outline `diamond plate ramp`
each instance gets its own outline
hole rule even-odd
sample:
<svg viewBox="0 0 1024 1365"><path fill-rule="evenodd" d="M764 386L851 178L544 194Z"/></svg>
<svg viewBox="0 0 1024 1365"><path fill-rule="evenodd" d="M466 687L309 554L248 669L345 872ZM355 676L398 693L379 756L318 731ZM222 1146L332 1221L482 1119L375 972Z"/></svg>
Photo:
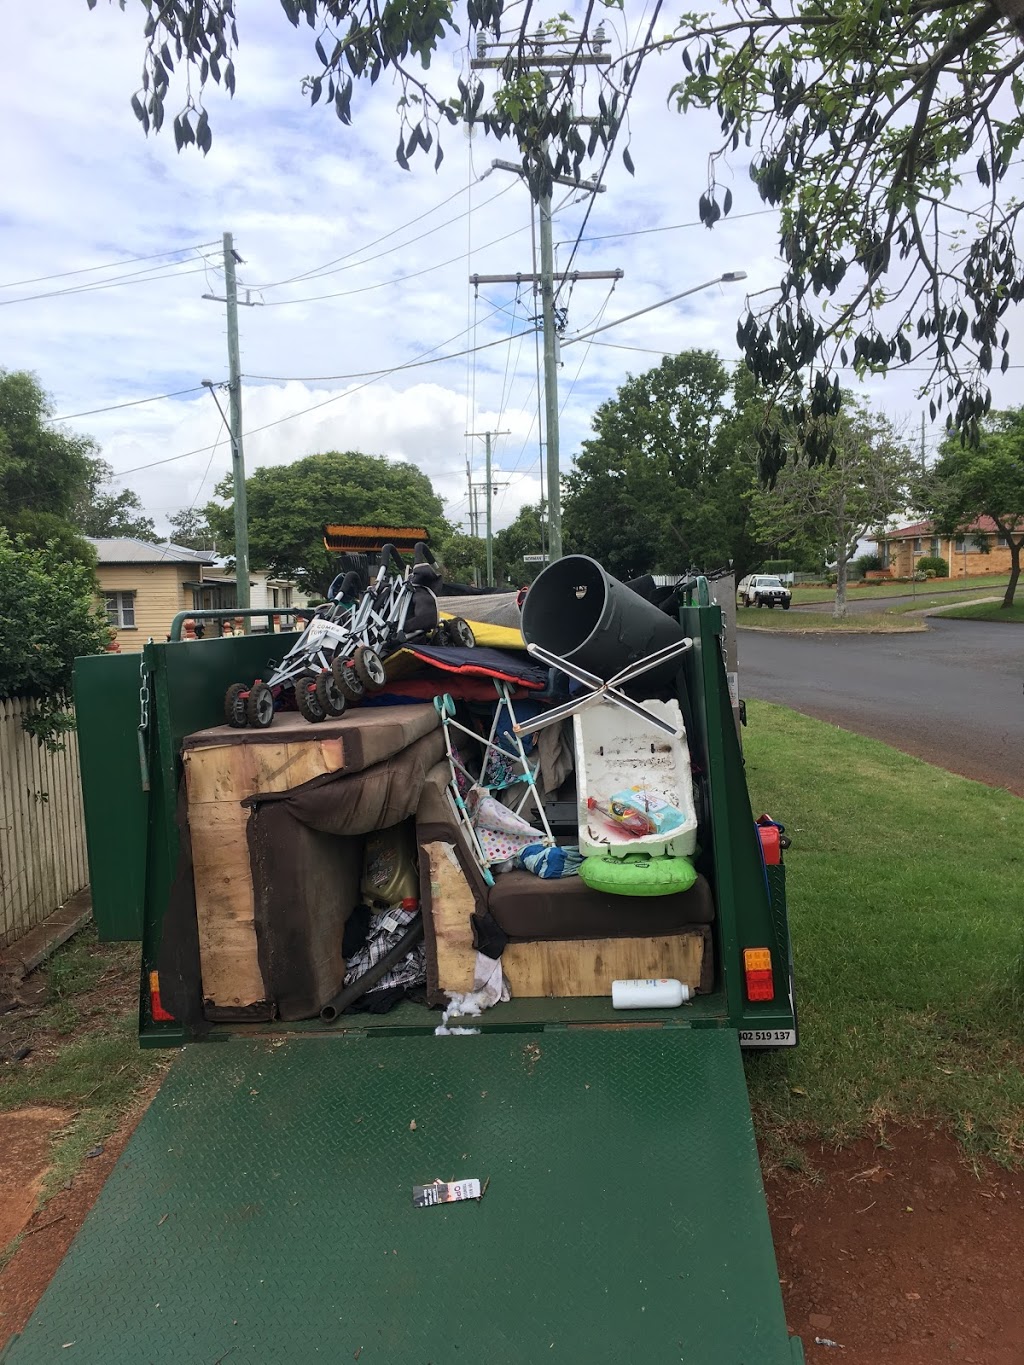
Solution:
<svg viewBox="0 0 1024 1365"><path fill-rule="evenodd" d="M21 1338L5 1358L5 1365L231 1364L354 1360L364 1365L529 1365L533 1362L716 1365L790 1365L800 1351L787 1337L737 1041L730 1030L559 1030L531 1035L377 1038L312 1037L192 1045L178 1058ZM416 1210L410 1201L413 1183L473 1175L490 1182L483 1201Z"/></svg>

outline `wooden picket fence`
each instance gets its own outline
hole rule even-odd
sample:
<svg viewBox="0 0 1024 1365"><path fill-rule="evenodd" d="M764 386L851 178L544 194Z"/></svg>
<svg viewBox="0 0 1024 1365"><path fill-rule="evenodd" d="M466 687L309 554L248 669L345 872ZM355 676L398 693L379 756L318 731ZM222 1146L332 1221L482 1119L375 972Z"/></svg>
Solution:
<svg viewBox="0 0 1024 1365"><path fill-rule="evenodd" d="M0 700L0 949L18 940L87 884L88 876L77 737L74 731L64 736L64 750L51 754L22 728L22 718L33 710L37 703L23 698Z"/></svg>

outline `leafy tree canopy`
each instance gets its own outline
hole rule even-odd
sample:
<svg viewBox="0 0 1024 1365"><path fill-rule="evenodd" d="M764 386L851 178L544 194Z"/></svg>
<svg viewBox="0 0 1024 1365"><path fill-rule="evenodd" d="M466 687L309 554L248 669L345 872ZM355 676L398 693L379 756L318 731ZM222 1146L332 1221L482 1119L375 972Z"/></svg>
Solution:
<svg viewBox="0 0 1024 1365"><path fill-rule="evenodd" d="M543 563L526 563L523 556L540 554L547 549L544 502L521 507L515 520L494 536L494 556L495 579L498 586L521 586L532 581L543 568Z"/></svg>
<svg viewBox="0 0 1024 1365"><path fill-rule="evenodd" d="M33 374L27 372L0 370L0 527L40 548L53 541L59 542L62 553L87 565L96 562L90 546L83 540L74 523L76 504L88 482L96 446L90 438L74 435L52 425L53 404Z"/></svg>
<svg viewBox="0 0 1024 1365"><path fill-rule="evenodd" d="M561 51L583 57L607 46L601 10L622 4L586 5L577 27L563 14L539 26L534 7L498 0L388 0L280 0L286 21L311 30L311 67L304 94L350 124L356 83L390 74L398 83L399 165L422 152L440 163L445 126L470 118L496 137L513 140L535 193L549 185L553 174L579 175L587 156L615 149L638 73L652 53L677 52L681 65L671 91L679 110L710 109L720 120L721 136L697 210L708 227L731 212L732 194L717 182L732 159L747 165L761 199L781 210L783 271L777 290L751 301L737 335L752 374L779 400L787 426L803 424L802 446L810 460L828 457L827 435L818 418L837 415L843 403L836 366L851 364L862 374L911 363L931 371L923 386L950 423L972 440L990 401L987 375L1010 362L1006 310L1024 297L1024 269L1013 238L1021 205L1005 181L1024 135L1024 51L1020 0L892 0L870 5L801 0L724 0L715 10L664 16L658 0L635 48L596 68L569 61L544 76L534 65L546 42L557 39ZM236 0L140 0L145 13L143 75L131 104L144 129L158 131L170 106L177 145L209 150L212 134L202 92L209 81L235 91ZM456 36L500 66L494 95L471 73L458 80L455 96L435 93L426 75L433 55ZM777 424L767 424L761 435L766 473L776 474L789 448ZM575 115L584 92L595 120L586 137Z"/></svg>
<svg viewBox="0 0 1024 1365"><path fill-rule="evenodd" d="M169 519L171 541L182 547L199 550L214 548L216 539L214 532L209 524L205 510L193 508L183 508L174 513Z"/></svg>
<svg viewBox="0 0 1024 1365"><path fill-rule="evenodd" d="M485 544L482 539L459 532L454 532L443 541L437 556L446 580L452 582L473 583L475 569L483 583L486 563L486 553Z"/></svg>
<svg viewBox="0 0 1024 1365"><path fill-rule="evenodd" d="M286 578L294 577L305 591L324 596L337 571L337 557L324 549L322 528L329 523L425 527L432 537L442 541L447 530L442 505L426 475L411 465L350 451L314 454L289 465L259 468L246 481L250 564ZM210 503L204 511L217 537L218 548L229 554L234 550L233 502L226 505ZM230 476L215 490L220 498L231 498Z"/></svg>
<svg viewBox="0 0 1024 1365"><path fill-rule="evenodd" d="M594 556L612 573L626 579L649 571L670 573L720 568L732 561L739 575L750 568L755 552L749 533L746 497L756 478L756 447L752 435L763 422L763 402L756 399L748 375L732 378L716 354L693 349L664 359L660 366L628 380L598 409L593 421L594 436L586 441L565 480L564 522L566 541L574 550Z"/></svg>
<svg viewBox="0 0 1024 1365"><path fill-rule="evenodd" d="M107 462L99 458L86 457L87 473L72 513L74 524L83 535L94 538L129 537L155 542L159 540L152 519L146 516L138 495L130 489L116 490L112 485L113 470Z"/></svg>
<svg viewBox="0 0 1024 1365"><path fill-rule="evenodd" d="M885 416L873 413L846 393L843 408L836 417L818 419L817 448L828 451L828 459L813 464L797 433L780 432L790 446L788 461L772 487L755 489L750 500L754 522L760 536L778 550L801 552L815 545L819 563L836 562L837 578L834 615L840 619L846 616L847 569L861 539L907 502L916 464L893 424Z"/></svg>
<svg viewBox="0 0 1024 1365"><path fill-rule="evenodd" d="M991 517L1010 549L1011 573L1002 606L1012 607L1020 571L1021 552L1024 547L1024 406L989 414L981 424L980 441L976 448L965 448L954 438L948 438L941 447L939 458L926 477L923 499L932 512L938 530L944 534L968 533L978 517Z"/></svg>
<svg viewBox="0 0 1024 1365"><path fill-rule="evenodd" d="M108 625L95 606L93 570L87 565L67 558L59 546L33 547L21 540L14 540L0 527L0 698L23 696L40 700L37 712L25 718L25 728L53 747L58 733L71 727L60 698L70 690L75 657L104 651L112 637Z"/></svg>

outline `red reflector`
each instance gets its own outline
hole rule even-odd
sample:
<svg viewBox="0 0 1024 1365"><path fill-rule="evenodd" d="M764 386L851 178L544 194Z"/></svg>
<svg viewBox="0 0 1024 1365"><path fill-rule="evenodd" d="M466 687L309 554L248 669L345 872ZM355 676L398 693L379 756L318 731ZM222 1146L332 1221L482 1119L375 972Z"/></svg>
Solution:
<svg viewBox="0 0 1024 1365"><path fill-rule="evenodd" d="M758 825L757 829L763 852L765 864L770 866L780 864L781 860L780 843L780 831L776 825Z"/></svg>
<svg viewBox="0 0 1024 1365"><path fill-rule="evenodd" d="M748 1000L753 1002L773 1001L775 992L770 950L766 948L745 948L744 955L745 988Z"/></svg>
<svg viewBox="0 0 1024 1365"><path fill-rule="evenodd" d="M149 973L150 999L150 1008L151 1018L156 1022L174 1022L174 1016L163 1007L161 1002L158 972L154 970Z"/></svg>

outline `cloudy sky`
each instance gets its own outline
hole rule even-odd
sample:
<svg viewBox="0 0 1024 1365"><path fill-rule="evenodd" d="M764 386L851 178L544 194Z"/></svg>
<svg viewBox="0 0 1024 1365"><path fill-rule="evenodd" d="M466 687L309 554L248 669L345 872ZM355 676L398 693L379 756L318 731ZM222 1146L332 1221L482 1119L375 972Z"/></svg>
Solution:
<svg viewBox="0 0 1024 1365"><path fill-rule="evenodd" d="M129 108L142 69L141 7L49 0L47 25L28 5L2 7L0 38L9 60L0 93L3 177L0 366L35 370L62 415L80 414L225 379L224 307L201 296L222 293L221 234L229 229L243 259L239 283L260 306L240 309L247 467L285 463L322 449L355 449L408 459L429 473L456 523L467 520L466 458L482 478L483 446L464 432L509 429L496 445L498 527L541 491L534 339L528 336L459 358L382 376L367 374L497 341L529 328L534 299L510 285L470 290L468 275L531 270L530 199L516 177L487 168L511 149L450 129L440 172L422 157L405 173L394 163L396 91L386 83L356 90L354 127L344 129L329 109L310 109L299 82L316 64L310 30L289 27L276 0L248 0L241 8L237 97L208 94L215 143L209 156L175 151L170 130L147 140ZM745 285L718 285L565 351L560 382L563 468L586 435L593 411L626 377L658 362L654 351L706 345L731 361L744 289L761 290L778 280L774 215L759 202L740 161L734 168L734 215L710 232L693 224L715 126L665 107L678 60L668 55L645 66L630 111L633 178L614 155L576 260L580 269L625 271L618 285L581 281L571 296L568 333L612 320L733 269L749 273ZM161 530L172 511L205 502L230 465L228 444L211 397L203 391L72 419L70 426L93 435L124 485L134 488ZM872 384L872 399L916 429L922 407L911 374ZM554 226L563 265L587 207L567 191ZM451 82L466 65L465 51L441 55L434 76ZM643 9L627 2L617 39L638 28ZM994 385L996 405L1016 399L1011 374Z"/></svg>

